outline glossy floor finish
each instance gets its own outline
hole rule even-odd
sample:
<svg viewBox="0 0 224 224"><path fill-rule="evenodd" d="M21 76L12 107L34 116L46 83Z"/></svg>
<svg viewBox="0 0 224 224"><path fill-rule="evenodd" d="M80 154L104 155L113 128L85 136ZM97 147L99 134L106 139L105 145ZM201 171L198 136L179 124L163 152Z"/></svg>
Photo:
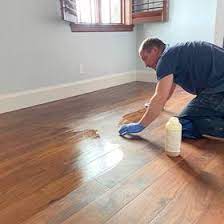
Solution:
<svg viewBox="0 0 224 224"><path fill-rule="evenodd" d="M164 153L164 125L171 115L177 114L192 97L179 89L174 94L157 120L152 123L141 135L130 138L123 138L118 135L118 124L122 117L126 114L141 110L141 111L123 118L135 120L144 109L144 104L153 93L154 88L152 84L136 82L100 91L22 110L0 115L0 224L15 224L19 223L30 224L88 224L115 223L134 224L138 223L167 224L173 223L182 224L193 224L224 223L224 144L216 141L204 139L196 141L190 140L182 142L182 156L174 159L167 157Z"/></svg>

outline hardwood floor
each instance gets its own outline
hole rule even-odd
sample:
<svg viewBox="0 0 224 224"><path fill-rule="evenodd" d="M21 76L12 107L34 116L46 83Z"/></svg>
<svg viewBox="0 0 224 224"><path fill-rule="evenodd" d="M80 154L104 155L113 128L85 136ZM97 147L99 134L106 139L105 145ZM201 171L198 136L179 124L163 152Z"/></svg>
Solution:
<svg viewBox="0 0 224 224"><path fill-rule="evenodd" d="M171 159L164 154L164 125L170 116L177 114L192 97L179 89L174 94L157 120L152 123L146 130L138 136L131 138L123 138L118 135L118 123L125 114L138 111L136 115L124 116L124 123L129 119L135 120L137 116L141 115L145 102L153 93L154 85L146 83L136 82L117 87L34 107L0 115L0 224L76 224L80 223L85 224L116 224L134 224L138 223L163 224L197 224L224 223L224 143L206 139L183 141L181 146L182 150L181 157Z"/></svg>

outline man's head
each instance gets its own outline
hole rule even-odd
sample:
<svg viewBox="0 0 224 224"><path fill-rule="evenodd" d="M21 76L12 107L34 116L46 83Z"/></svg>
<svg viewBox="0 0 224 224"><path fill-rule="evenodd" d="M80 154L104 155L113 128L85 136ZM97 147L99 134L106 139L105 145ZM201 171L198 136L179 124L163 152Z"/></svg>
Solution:
<svg viewBox="0 0 224 224"><path fill-rule="evenodd" d="M146 38L142 43L139 49L139 55L142 60L145 64L146 67L150 67L154 69L156 69L156 66L159 59L161 55L165 48L165 44L160 39L156 38Z"/></svg>

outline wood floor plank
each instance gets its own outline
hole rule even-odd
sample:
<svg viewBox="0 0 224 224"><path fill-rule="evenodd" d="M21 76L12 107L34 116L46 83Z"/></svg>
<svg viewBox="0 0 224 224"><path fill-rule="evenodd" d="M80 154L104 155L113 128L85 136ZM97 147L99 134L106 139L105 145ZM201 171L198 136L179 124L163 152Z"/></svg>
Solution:
<svg viewBox="0 0 224 224"><path fill-rule="evenodd" d="M206 210L215 195L220 192L221 188L217 185L214 174L218 171L220 176L219 180L223 179L224 175L223 164L220 166L216 166L217 162L217 158L213 159L205 169L210 172L202 171L189 183L185 187L182 192L178 194L174 200L151 222L149 222L153 224L168 223L195 223L200 217L204 210ZM224 182L223 180L221 186L223 186ZM222 168L222 170L219 169Z"/></svg>
<svg viewBox="0 0 224 224"><path fill-rule="evenodd" d="M152 184L157 179L163 174L167 172L170 168L174 166L184 158L187 158L194 153L198 155L195 160L196 160L202 156L202 152L197 152L197 148L192 147L191 149L190 146L187 152L183 153L183 158L179 158L172 160L165 155L164 153L157 157L157 158L146 165L118 186L108 192L100 198L93 202L89 205L84 208L79 212L75 214L68 219L62 224L79 223L96 223L100 224L105 222L118 212L118 211L124 207L138 196L143 191ZM205 151L204 154L204 158L210 158L214 155L209 152ZM207 162L209 159L201 160L201 164ZM84 215L88 213L88 216Z"/></svg>
<svg viewBox="0 0 224 224"><path fill-rule="evenodd" d="M118 148L110 152L103 156L95 160L82 168L80 165L79 169L72 170L73 164L69 164L71 167L71 171L64 172L62 177L61 172L64 171L51 163L53 173L50 173L49 170L42 175L31 178L27 180L20 185L17 184L15 187L11 188L11 190L8 194L4 194L0 196L1 201L0 206L1 210L0 213L0 217L3 217L4 222L6 223L10 222L13 216L8 215L17 213L19 209L25 209L27 205L33 201L35 201L35 206L30 206L28 214L21 213L22 217L17 215L17 220L14 220L15 224L18 221L22 221L30 217L29 215L32 215L38 212L46 206L52 201L54 201L61 197L60 195L64 196L64 192L56 192L55 195L53 189L58 187L56 184L59 184L59 188L62 184L67 185L72 185L69 181L70 177L74 183L69 190L74 190L84 182L89 180L100 175L101 174L106 172L116 166L123 158L124 154L122 150ZM130 161L132 156L132 162L135 160L137 167L142 166L151 158L151 153L141 152L141 149L136 150L135 152L131 149L125 151L126 155L125 156ZM51 190L53 194L49 194L49 197L43 197L43 193L45 188L49 189L49 193ZM15 202L15 196L17 200L21 200L19 202ZM134 164L131 165L136 168ZM64 181L65 178L68 182ZM32 183L32 187L30 186Z"/></svg>
<svg viewBox="0 0 224 224"><path fill-rule="evenodd" d="M60 145L51 148L47 148L36 154L33 154L33 158L27 159L27 162L23 161L21 164L16 166L11 169L9 174L2 172L1 180L5 180L0 182L0 189L2 193L0 196L0 209L8 205L17 198L22 198L31 194L40 188L49 183L63 176L70 172L74 171L83 171L86 165L92 162L96 159L118 148L116 145L112 145L108 146L103 144L103 142L99 139L85 139L85 141L78 142L70 141L64 142L63 140ZM13 162L11 165L15 165Z"/></svg>
<svg viewBox="0 0 224 224"><path fill-rule="evenodd" d="M70 193L63 198L50 204L47 208L37 213L29 219L22 223L25 224L59 224L69 217L73 214L77 212L90 203L99 197L103 194L109 189L103 186L96 181L95 180L88 182Z"/></svg>
<svg viewBox="0 0 224 224"><path fill-rule="evenodd" d="M122 223L148 223L154 218L165 208L174 200L177 195L182 193L184 187L200 173L215 156L215 154L211 153L207 150L201 151L194 150L189 154L184 154L182 159L176 165L171 168L157 179L144 191L135 199L122 209L107 222L108 224L117 223L117 224ZM191 164L191 166L188 165Z"/></svg>
<svg viewBox="0 0 224 224"><path fill-rule="evenodd" d="M116 150L107 155L107 157L100 160L94 161L88 165L84 174L81 170L75 171L77 172L72 172L53 182L51 182L47 185L43 187L29 196L25 197L24 199L20 198L17 198L14 203L6 207L0 211L0 221L7 224L12 223L16 224L24 221L43 209L44 209L50 204L55 201L60 199L65 196L72 191L76 189L80 186L85 182L89 180L103 172L105 172L116 164L119 159L120 151ZM111 158L116 158L112 162ZM109 160L111 162L105 162Z"/></svg>
<svg viewBox="0 0 224 224"><path fill-rule="evenodd" d="M113 215L116 213L123 207L131 201L153 182L156 179L165 172L176 163L168 159L163 153L158 159L154 160L141 169L136 173L119 185L115 187L109 191L101 197L84 208L79 212L75 214L65 221L63 224L76 223L86 223L86 224L90 223L94 224L95 223L99 223L97 224L103 223L109 219Z"/></svg>
<svg viewBox="0 0 224 224"><path fill-rule="evenodd" d="M120 86L25 109L0 115L0 223L9 224L56 224L81 223L90 224L117 223L181 223L197 224L222 223L223 215L223 209L224 169L223 164L224 154L223 150L224 144L204 139L196 141L192 140L183 140L182 147L181 157L171 159L164 154L165 124L170 117L176 115L194 96L187 94L178 88L171 99L169 100L159 118L155 121L138 136L122 138L118 135L118 123L123 115L143 108L144 104L153 93L155 85L147 83L136 82ZM94 138L94 129L98 131L100 137Z"/></svg>
<svg viewBox="0 0 224 224"><path fill-rule="evenodd" d="M165 160L160 165L160 162L156 162L149 166L147 165L148 169L147 167L148 172L152 167L154 171L153 170L153 174L151 170L151 175L146 175L146 172L139 174L144 177L141 177L137 176L132 178L132 180L128 180L130 181L125 184L128 188L128 184L132 186L133 185L134 187L134 183L139 183L140 179L142 184L137 187L138 190L138 187L140 192L145 186L146 188L147 184L151 183L156 176L157 175L161 172L165 172L166 168L173 164L173 161L167 160L167 157L165 156ZM36 215L40 218L38 220L41 224L43 221L43 217L49 216L47 215L49 210L46 210L41 212L42 216ZM58 215L61 218L58 218L60 220L67 220L65 219L69 217L63 214L66 213L66 209L65 212L62 207L61 211L60 216ZM122 192L118 192L113 193L116 197L118 201L119 198L119 194L121 195L125 193L125 187L122 187ZM57 219L57 215L56 218L54 217L48 217L51 218L47 221L54 223L55 219L56 221ZM138 193L139 192L135 189L132 190L134 190L134 194ZM127 197L132 197L132 195L128 196L127 194ZM164 156L164 155L162 156L163 158ZM142 182L145 181L145 183ZM112 194L111 192L110 195ZM57 221L55 222L58 223Z"/></svg>
<svg viewBox="0 0 224 224"><path fill-rule="evenodd" d="M6 194L1 195L0 213L0 217L4 217L5 223L11 223L6 221L7 219L11 220L12 216L8 214L16 214L18 211L18 209L25 210L28 205L29 211L30 215L28 216L28 212L25 216L21 211L21 220L28 218L39 211L46 206L52 201L54 201L61 197L66 195L64 192L63 186L68 189L67 193L71 192L85 182L90 180L105 172L115 166L121 160L122 156L121 150L117 149L94 161L90 163L83 169L76 169L66 173L60 177L54 178L54 180L49 178L48 176L53 176L52 172L47 175L41 176L41 178L36 181L32 178L30 182L27 179L26 185L19 185L13 188L12 192L9 192L6 198ZM55 166L52 170L55 176L58 171ZM45 193L45 189L52 192L46 197ZM35 202L34 206L29 206L33 202ZM26 190L29 190L29 195L26 194ZM27 183L33 184L30 187ZM55 191L58 187L59 192ZM18 221L20 219L17 214ZM15 223L19 223L17 222L14 220ZM71 166L72 169L72 163Z"/></svg>
<svg viewBox="0 0 224 224"><path fill-rule="evenodd" d="M180 193L185 185L186 185L190 178L186 174L185 172L179 170L178 167L174 167L171 171L169 171L163 175L157 180L153 183L151 187L148 188L135 199L122 209L119 212L106 222L108 224L117 224L128 223L132 224L143 223L149 223L160 211L164 209L175 196L179 191ZM160 189L158 196L156 193L157 188Z"/></svg>
<svg viewBox="0 0 224 224"><path fill-rule="evenodd" d="M123 181L129 176L149 162L155 158L158 154L162 153L162 149L158 150L155 152L147 150L137 148L133 148L128 154L124 154L124 155L121 162L115 167L99 177L95 179L105 186L109 187L107 188L112 188Z"/></svg>
<svg viewBox="0 0 224 224"><path fill-rule="evenodd" d="M223 192L218 192L215 194L213 196L209 205L208 206L196 221L194 224L203 224L220 223L220 224L224 223L224 192L222 191Z"/></svg>

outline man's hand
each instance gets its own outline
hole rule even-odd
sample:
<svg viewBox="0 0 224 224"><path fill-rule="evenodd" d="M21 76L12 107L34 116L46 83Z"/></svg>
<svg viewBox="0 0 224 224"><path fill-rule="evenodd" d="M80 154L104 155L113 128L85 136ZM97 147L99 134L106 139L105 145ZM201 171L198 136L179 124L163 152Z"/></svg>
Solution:
<svg viewBox="0 0 224 224"><path fill-rule="evenodd" d="M122 136L128 134L137 133L141 132L145 127L140 123L132 123L124 125L120 128L119 133Z"/></svg>

